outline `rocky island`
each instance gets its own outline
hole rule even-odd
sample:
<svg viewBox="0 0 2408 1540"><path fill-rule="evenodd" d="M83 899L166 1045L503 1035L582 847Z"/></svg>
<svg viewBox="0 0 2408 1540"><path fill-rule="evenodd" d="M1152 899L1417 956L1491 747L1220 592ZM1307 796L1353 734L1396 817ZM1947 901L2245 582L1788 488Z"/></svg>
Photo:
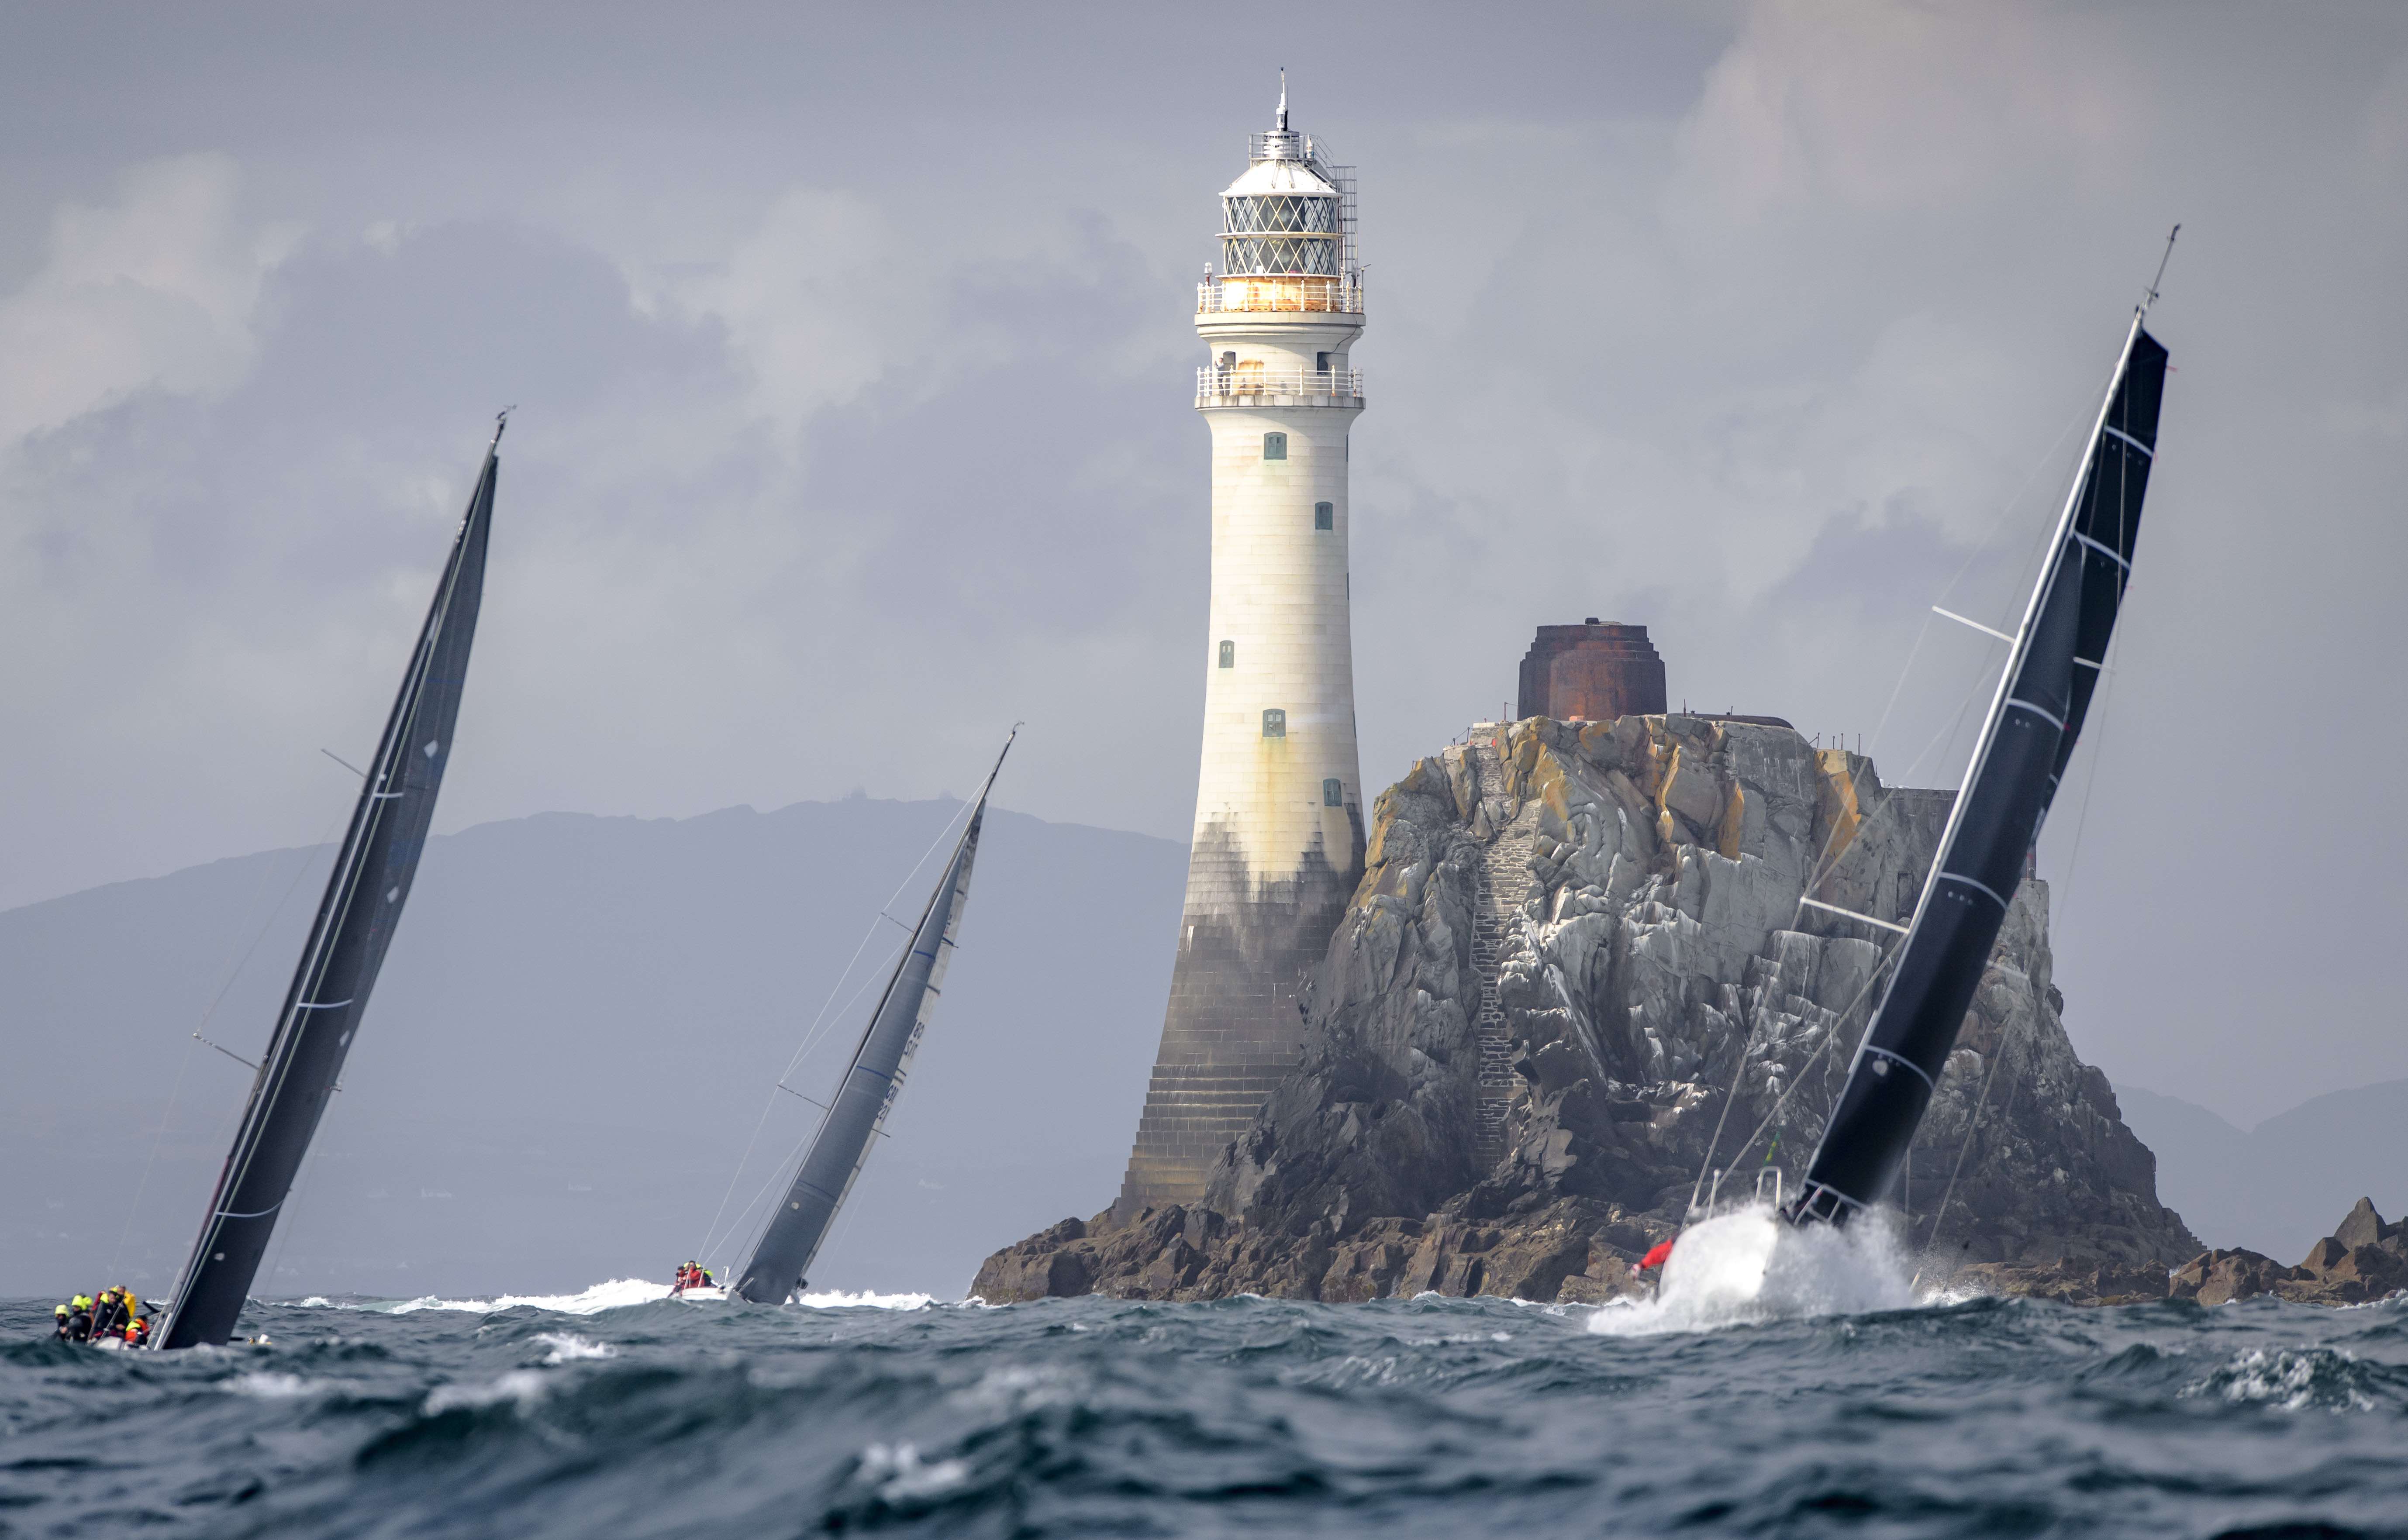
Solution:
<svg viewBox="0 0 2408 1540"><path fill-rule="evenodd" d="M988 1258L971 1290L990 1303L1082 1293L1191 1301L1240 1293L1350 1302L1425 1291L1594 1303L1631 1290L1640 1257L1681 1224L1710 1151L1725 1192L1793 1180L1815 1144L1865 1021L1888 932L1800 900L1897 922L1911 914L1954 794L1882 786L1871 762L1770 720L1660 713L1581 723L1541 718L1479 727L1379 796L1368 834L1365 875L1305 994L1306 1039L1297 1065L1213 1166L1203 1202L1063 1222ZM2107 1078L2074 1054L2051 975L2046 884L2026 877L1913 1151L1900 1199L1907 1241L1933 1270L2000 1289L2089 1302L2166 1294L2169 1272L2204 1248L2155 1192L2155 1159L2124 1125Z"/></svg>

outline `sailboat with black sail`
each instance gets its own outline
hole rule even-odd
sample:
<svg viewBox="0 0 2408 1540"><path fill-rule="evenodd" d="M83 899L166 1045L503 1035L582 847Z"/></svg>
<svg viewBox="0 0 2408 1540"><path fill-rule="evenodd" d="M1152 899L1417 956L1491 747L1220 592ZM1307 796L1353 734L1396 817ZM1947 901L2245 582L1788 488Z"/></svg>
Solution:
<svg viewBox="0 0 2408 1540"><path fill-rule="evenodd" d="M2131 321L2081 465L2060 516L1911 922L1892 959L1895 966L1796 1198L1783 1211L1791 1221L1840 1224L1889 1197L1957 1035L2097 691L2135 558L2137 530L2156 452L2168 352L2144 326L2155 283Z"/></svg>
<svg viewBox="0 0 2408 1540"><path fill-rule="evenodd" d="M939 998L968 894L988 795L1017 733L1015 728L974 800L962 834L848 1064L845 1074L781 1198L729 1290L737 1297L752 1303L781 1304L798 1292L900 1093Z"/></svg>
<svg viewBox="0 0 2408 1540"><path fill-rule="evenodd" d="M223 1344L228 1340L347 1057L411 887L448 761L480 605L504 421L498 422L383 733L195 1244L163 1326L150 1340L159 1348Z"/></svg>

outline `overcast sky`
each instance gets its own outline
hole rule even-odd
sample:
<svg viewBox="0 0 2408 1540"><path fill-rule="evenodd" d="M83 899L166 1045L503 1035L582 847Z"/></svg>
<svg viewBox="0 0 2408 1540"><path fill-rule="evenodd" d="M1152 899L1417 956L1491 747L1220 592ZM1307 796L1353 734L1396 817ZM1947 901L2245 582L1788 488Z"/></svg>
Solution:
<svg viewBox="0 0 2408 1540"><path fill-rule="evenodd" d="M2049 834L2069 1028L2109 1073L2253 1120L2319 1091L2408 1074L2392 951L2408 894L2399 584L2408 548L2408 7L1852 5L1294 7L1256 21L1185 7L0 6L0 905L323 835L351 783L318 751L368 753L495 409L512 403L485 617L440 826L555 809L653 815L968 788L1011 720L1029 722L998 798L1039 816L1185 837L1206 655L1207 435L1192 409L1192 293L1228 181L1288 67L1296 122L1361 167L1369 402L1354 442L1354 621L1365 781L1381 787L1506 699L1533 626L1597 615L1650 625L1680 699L1863 738L1892 780L1951 784L1970 734L1948 730L1997 656L1929 604L2008 624L2126 320L2174 221L2185 228L2154 322L2177 365L2115 675Z"/></svg>

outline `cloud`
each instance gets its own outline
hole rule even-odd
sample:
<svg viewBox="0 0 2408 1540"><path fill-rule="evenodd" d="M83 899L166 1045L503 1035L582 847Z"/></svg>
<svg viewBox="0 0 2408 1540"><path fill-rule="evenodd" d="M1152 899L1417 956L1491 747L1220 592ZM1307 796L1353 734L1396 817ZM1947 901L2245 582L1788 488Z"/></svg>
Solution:
<svg viewBox="0 0 2408 1540"><path fill-rule="evenodd" d="M1701 99L1682 130L1682 187L1742 221L1808 212L1850 217L1926 210L1996 195L2002 185L2071 177L2097 183L2116 178L2110 148L2122 146L2137 124L2125 59L2099 35L2106 29L2080 15L2008 6L1944 7L1902 0L1836 7L1796 0L1751 6L1733 43L1706 76Z"/></svg>
<svg viewBox="0 0 2408 1540"><path fill-rule="evenodd" d="M874 383L913 376L914 394L924 394L940 315L929 255L897 230L885 212L855 192L802 187L781 193L766 210L757 229L738 244L716 271L667 288L659 298L687 315L719 321L750 376L752 409L793 430L823 408L853 401Z"/></svg>
<svg viewBox="0 0 2408 1540"><path fill-rule="evenodd" d="M53 231L0 311L24 356L0 367L0 720L24 724L0 771L0 903L315 834L342 784L315 750L370 738L493 409L514 401L490 601L444 823L554 808L652 814L963 786L1009 720L1029 719L1005 797L1045 817L1181 834L1194 786L1210 519L1188 290L1258 100L1166 17L1040 39L1009 23L944 43L866 11L857 28L731 92L732 45L708 37L595 108L595 41L497 21L469 130L450 51L377 52L349 137L305 131L273 83L292 60L264 33L209 87L91 80L92 134L0 191L16 228ZM2321 1088L2247 1047L2315 972L2335 1023L2380 992L2327 957L2336 914L2397 914L2408 821L2383 813L2285 822L2258 736L2346 721L2350 764L2408 754L2382 692L2399 622L2408 311L2408 21L2396 7L2292 17L2246 7L1810 6L1766 0L1654 40L1643 12L1577 7L1513 28L1432 9L1353 18L1358 64L1299 86L1298 121L1360 163L1372 310L1360 353L1371 399L1353 435L1354 637L1365 780L1376 789L1508 696L1532 626L1598 613L1651 626L1680 699L1787 716L1812 733L1874 734L1885 774L1945 782L1946 732L1990 645L1928 608L2008 619L2115 343L2172 220L2188 221L2158 320L2179 372L2073 903L2120 923L2064 933L2059 971L2110 1067L2183 1065L2142 1083L2214 1102L2225 1062L2279 1105ZM2264 967L2215 990L2195 985L2197 934L2229 928L2233 851L2274 839L2316 902L2251 909ZM249 180L221 156L110 167L190 140L231 145ZM2326 1061L2372 1048L2336 1026ZM322 233L280 247L263 217Z"/></svg>
<svg viewBox="0 0 2408 1540"><path fill-rule="evenodd" d="M123 173L114 201L101 207L65 206L53 218L47 263L25 286L0 303L0 448L148 388L188 393L220 392L240 380L255 357L254 316L264 279L293 250L299 234L294 225L247 226L237 216L238 166L224 154L200 153L153 161Z"/></svg>

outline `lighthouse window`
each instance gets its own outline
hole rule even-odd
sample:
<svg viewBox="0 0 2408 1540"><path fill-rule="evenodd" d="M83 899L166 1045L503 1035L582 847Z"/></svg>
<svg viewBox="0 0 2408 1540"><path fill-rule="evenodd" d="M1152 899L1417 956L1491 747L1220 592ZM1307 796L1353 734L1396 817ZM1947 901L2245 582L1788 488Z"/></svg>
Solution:
<svg viewBox="0 0 2408 1540"><path fill-rule="evenodd" d="M1329 372L1331 366L1330 362L1331 355L1326 351L1318 351L1315 356L1316 360L1315 368L1317 372L1326 373Z"/></svg>
<svg viewBox="0 0 2408 1540"><path fill-rule="evenodd" d="M1285 711L1282 708L1265 708L1262 714L1262 736L1268 738L1283 738L1285 734Z"/></svg>
<svg viewBox="0 0 2408 1540"><path fill-rule="evenodd" d="M1330 502L1323 501L1314 503L1313 513L1313 527L1318 531L1334 531L1334 505Z"/></svg>
<svg viewBox="0 0 2408 1540"><path fill-rule="evenodd" d="M1324 806L1327 807L1343 807L1343 788L1342 781L1335 777L1323 780L1323 791Z"/></svg>
<svg viewBox="0 0 2408 1540"><path fill-rule="evenodd" d="M1218 666L1224 669L1234 668L1234 660L1235 645L1233 640L1223 640L1218 645Z"/></svg>
<svg viewBox="0 0 2408 1540"><path fill-rule="evenodd" d="M1267 461L1284 461L1287 457L1287 435L1283 433L1265 433L1263 444L1263 458Z"/></svg>

